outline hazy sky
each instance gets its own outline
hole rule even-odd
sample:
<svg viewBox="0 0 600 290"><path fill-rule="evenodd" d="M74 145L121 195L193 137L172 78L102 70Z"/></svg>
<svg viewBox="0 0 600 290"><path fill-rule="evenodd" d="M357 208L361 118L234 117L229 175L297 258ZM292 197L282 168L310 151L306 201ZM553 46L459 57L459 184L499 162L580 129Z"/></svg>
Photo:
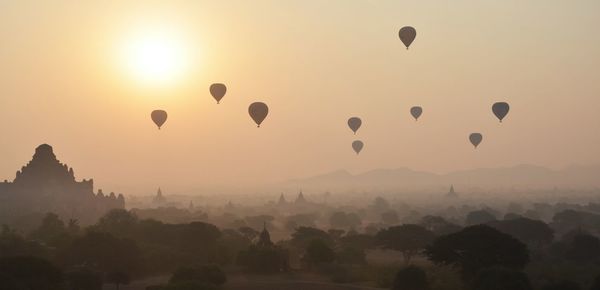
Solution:
<svg viewBox="0 0 600 290"><path fill-rule="evenodd" d="M349 1L65 1L18 1L0 1L0 179L13 179L15 171L30 159L36 145L50 143L61 160L74 167L77 178L95 178L96 187L128 193L152 192L158 185L176 192L209 185L241 185L273 182L343 169L358 172L374 169L403 167L438 172L469 168L507 166L526 163L556 168L576 164L600 163L600 16L600 1L530 1L514 0L492 1ZM175 72L166 81L143 81L140 76L149 71L129 70L129 60L137 58L127 49L145 44L144 39L168 40L176 54ZM258 130L246 112L249 103L262 100L270 106L270 115ZM399 28L406 25L415 26L418 36L408 52L397 37ZM512 111L501 126L491 113L491 104L496 101L510 102ZM212 82L226 82L229 92L218 106L207 91ZM159 132L149 118L151 110L166 109L170 117ZM354 137L345 122L353 115L363 118L363 126ZM470 132L481 132L485 139L476 151L467 141ZM408 112L412 105L423 105L424 113L417 123ZM351 141L362 139L366 145L358 157L352 152Z"/></svg>

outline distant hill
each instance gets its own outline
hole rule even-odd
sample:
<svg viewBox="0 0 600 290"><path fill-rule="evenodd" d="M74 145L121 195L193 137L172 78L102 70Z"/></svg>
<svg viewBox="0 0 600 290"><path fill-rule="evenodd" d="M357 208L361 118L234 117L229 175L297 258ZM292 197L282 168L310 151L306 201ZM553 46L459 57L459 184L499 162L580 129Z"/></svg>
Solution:
<svg viewBox="0 0 600 290"><path fill-rule="evenodd" d="M442 174L411 170L406 168L392 169L378 169L358 174L352 174L344 170L340 170L325 174L302 179L287 180L286 185L318 190L343 190L392 189L426 189L446 187L452 184L465 188L540 188L568 187L573 188L592 188L600 186L600 165L586 166L573 166L558 170L554 170L543 167L531 165L518 165L518 166L498 168L486 168L458 171Z"/></svg>

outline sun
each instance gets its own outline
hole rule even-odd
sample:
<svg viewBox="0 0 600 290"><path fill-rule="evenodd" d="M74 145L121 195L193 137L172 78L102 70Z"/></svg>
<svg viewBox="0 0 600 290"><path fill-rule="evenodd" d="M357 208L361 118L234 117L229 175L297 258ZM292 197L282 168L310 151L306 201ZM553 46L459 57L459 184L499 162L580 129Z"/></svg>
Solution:
<svg viewBox="0 0 600 290"><path fill-rule="evenodd" d="M127 37L123 46L120 61L130 76L146 85L162 85L171 84L180 80L184 75L190 60L187 46L183 37L171 31L161 30L148 30L150 31L137 32Z"/></svg>

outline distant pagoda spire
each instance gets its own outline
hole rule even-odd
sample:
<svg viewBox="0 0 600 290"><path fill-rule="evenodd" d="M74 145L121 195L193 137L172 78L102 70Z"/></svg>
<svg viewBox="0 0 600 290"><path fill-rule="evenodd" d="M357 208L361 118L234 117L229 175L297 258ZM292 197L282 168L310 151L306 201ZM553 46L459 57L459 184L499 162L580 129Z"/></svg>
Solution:
<svg viewBox="0 0 600 290"><path fill-rule="evenodd" d="M299 204L300 203L305 203L307 202L303 194L302 190L301 189L296 200L295 199L295 203Z"/></svg>
<svg viewBox="0 0 600 290"><path fill-rule="evenodd" d="M287 202L285 198L283 193L282 192L279 198L278 204L281 205L287 204Z"/></svg>
<svg viewBox="0 0 600 290"><path fill-rule="evenodd" d="M166 198L164 197L160 186L157 191L157 193L153 200L153 203L157 204L161 204L166 202Z"/></svg>
<svg viewBox="0 0 600 290"><path fill-rule="evenodd" d="M447 197L454 198L458 197L458 194L456 193L454 188L453 185L451 185L449 190L447 194L446 195Z"/></svg>
<svg viewBox="0 0 600 290"><path fill-rule="evenodd" d="M257 246L266 247L273 246L273 244L271 240L269 231L267 230L266 221L264 221L263 224L263 229L261 233L257 242Z"/></svg>

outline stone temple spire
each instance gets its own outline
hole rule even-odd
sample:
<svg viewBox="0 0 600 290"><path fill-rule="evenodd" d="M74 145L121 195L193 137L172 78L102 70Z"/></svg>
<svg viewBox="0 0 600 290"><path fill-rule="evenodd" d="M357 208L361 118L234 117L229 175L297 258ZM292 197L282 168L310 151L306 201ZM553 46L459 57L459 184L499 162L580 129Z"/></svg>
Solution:
<svg viewBox="0 0 600 290"><path fill-rule="evenodd" d="M260 234L259 239L257 243L257 246L267 247L268 246L272 246L273 244L270 237L270 233L268 231L266 226L266 222L264 222L262 231Z"/></svg>
<svg viewBox="0 0 600 290"><path fill-rule="evenodd" d="M298 196L296 200L295 201L296 204L306 203L307 202L304 196L302 191L300 191Z"/></svg>
<svg viewBox="0 0 600 290"><path fill-rule="evenodd" d="M287 202L285 198L283 193L281 193L278 203L279 205L283 205L287 204Z"/></svg>
<svg viewBox="0 0 600 290"><path fill-rule="evenodd" d="M153 199L153 203L157 204L161 204L166 202L166 198L163 196L161 188L159 187L156 195Z"/></svg>
<svg viewBox="0 0 600 290"><path fill-rule="evenodd" d="M458 194L456 193L454 188L452 184L449 190L449 191L446 196L450 198L454 198L458 197Z"/></svg>

